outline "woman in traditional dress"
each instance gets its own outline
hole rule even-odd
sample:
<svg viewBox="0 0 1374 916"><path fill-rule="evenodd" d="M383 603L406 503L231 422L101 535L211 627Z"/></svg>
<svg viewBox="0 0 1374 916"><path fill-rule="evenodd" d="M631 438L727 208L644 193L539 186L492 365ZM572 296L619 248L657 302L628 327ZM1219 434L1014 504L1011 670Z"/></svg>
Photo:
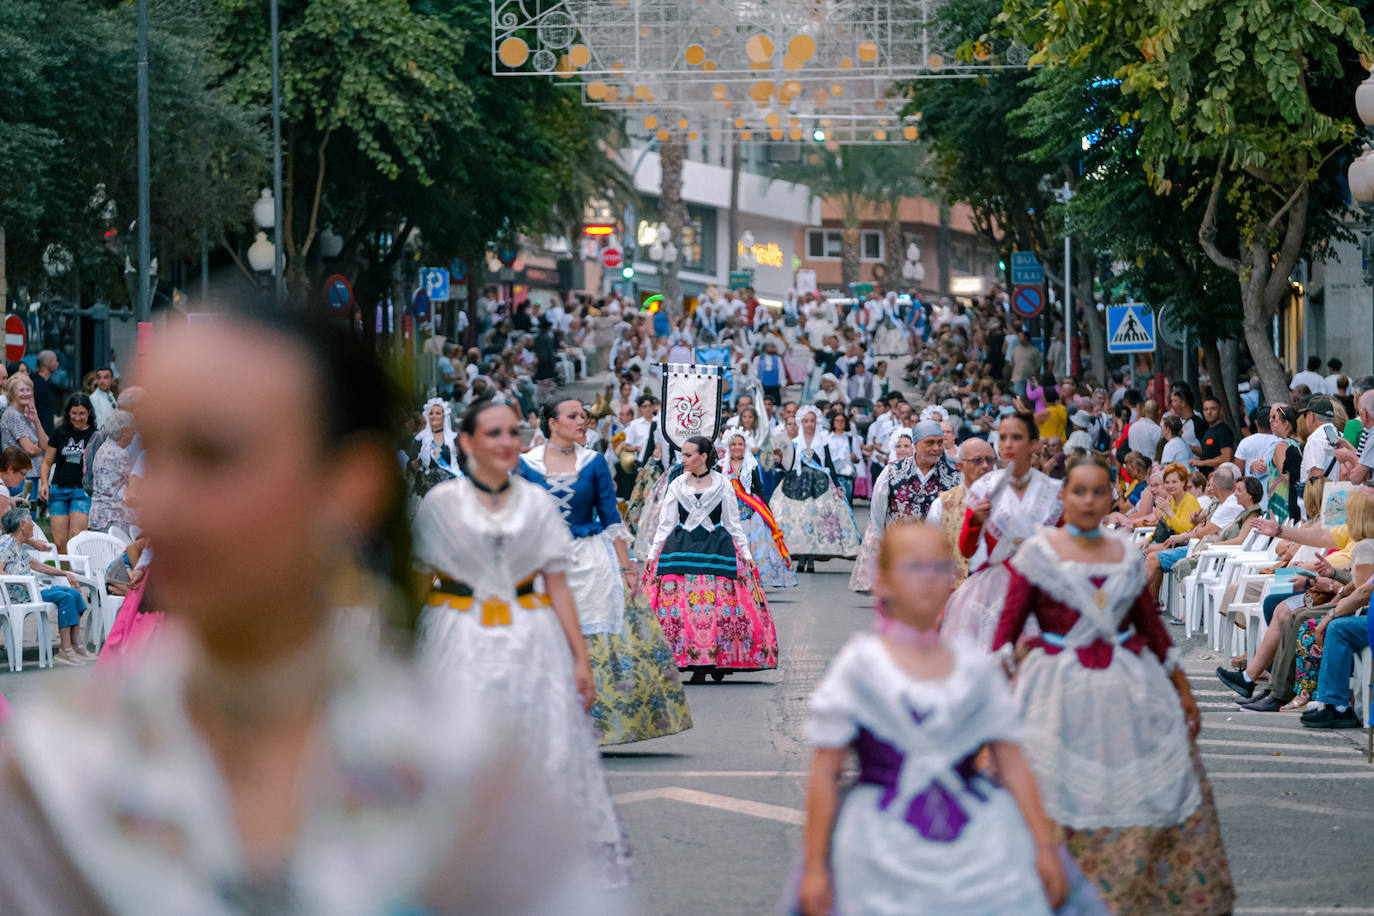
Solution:
<svg viewBox="0 0 1374 916"><path fill-rule="evenodd" d="M1117 916L1164 913L1200 916L1232 912L1234 892L1212 794L1195 743L1201 717L1146 579L1142 558L1126 541L1104 533L1099 524L1111 509L1113 487L1104 461L1095 455L1072 459L1062 495L1065 527L1032 534L1009 564L1007 593L993 645L1013 646L1032 615L1043 632L1023 643L1029 650L1015 676L1014 690L1026 728L1024 743L1045 807L1062 840Z"/></svg>
<svg viewBox="0 0 1374 916"><path fill-rule="evenodd" d="M778 647L775 629L739 516L735 492L727 476L713 469L715 453L710 441L697 435L682 443L683 474L673 481L665 492L643 585L674 651L679 669L693 669L692 683L703 683L709 673L718 682L731 671L772 669L778 664Z"/></svg>
<svg viewBox="0 0 1374 916"><path fill-rule="evenodd" d="M420 620L419 654L422 662L455 687L498 711L511 730L522 738L531 759L541 765L548 784L582 828L588 860L609 887L629 883L630 853L612 805L595 738L586 715L597 699L590 661L566 575L574 563L574 543L554 498L538 486L510 473L519 462L519 416L506 402L474 403L464 418L459 442L468 459L467 477L439 485L423 501L415 521L415 552L433 585Z"/></svg>
<svg viewBox="0 0 1374 916"><path fill-rule="evenodd" d="M873 343L872 350L875 357L882 356L893 358L904 358L908 355L910 347L906 331L900 321L900 306L896 294L889 292L882 302L869 304L874 316L870 319Z"/></svg>
<svg viewBox="0 0 1374 916"><path fill-rule="evenodd" d="M820 427L821 413L815 406L807 405L796 412L801 431L792 441L791 458L786 475L770 501L770 506L801 572L813 572L816 560L856 557L859 547L859 534L851 511L837 483L836 469L842 459L838 449L832 450L829 434Z"/></svg>
<svg viewBox="0 0 1374 916"><path fill-rule="evenodd" d="M813 746L799 903L803 916L947 914L1045 916L1067 896L1067 881L1050 823L1038 796L1035 776L1020 748L1022 726L1015 703L994 658L963 641L941 641L938 617L955 584L952 551L937 527L906 520L889 528L879 553L878 591L881 615L874 632L854 635L832 662L812 698L808 736ZM860 776L841 804L840 781L852 747L858 758ZM997 770L997 780L987 778L975 762L984 747Z"/></svg>
<svg viewBox="0 0 1374 916"><path fill-rule="evenodd" d="M987 560L970 575L951 597L942 630L947 634L973 639L985 649L990 649L1010 577L1005 563L1041 525L1053 525L1061 518L1060 483L1030 465L1038 442L1038 431L1033 416L1020 412L1005 417L999 426L999 452L1005 466L982 477L967 491L965 519L959 537L959 551L969 559L983 551Z"/></svg>
<svg viewBox="0 0 1374 916"><path fill-rule="evenodd" d="M409 463L408 468L412 476L412 494L416 500L423 498L434 485L460 475L457 437L452 427L449 402L438 398L433 398L426 402L422 411L423 428L415 436L408 450Z"/></svg>
<svg viewBox="0 0 1374 916"><path fill-rule="evenodd" d="M893 456L893 460L885 466L875 482L868 521L849 584L850 590L867 592L873 585L880 542L885 527L898 519L913 517L914 504L904 496L901 488L915 476L913 435L910 430L899 428L889 436L886 446L886 454ZM894 500L893 481L899 485Z"/></svg>
<svg viewBox="0 0 1374 916"><path fill-rule="evenodd" d="M798 585L796 573L792 568L784 537L762 495L762 484L760 470L748 445L748 435L743 429L731 428L725 435L725 470L736 493L741 518L761 582L766 587L793 587Z"/></svg>
<svg viewBox="0 0 1374 916"><path fill-rule="evenodd" d="M146 390L137 414L150 469L139 494L140 523L158 547L152 586L175 612L125 665L99 666L91 684L54 683L26 692L6 729L0 797L0 912L8 916L163 914L328 913L332 914L604 912L581 893L568 894L570 873L548 855L560 848L559 812L546 802L543 779L523 778L532 761L502 739L501 723L464 698L426 680L357 619L388 616L399 629L412 614L407 602L383 600L407 587L410 558L387 533L402 530L402 484L382 370L371 351L343 328L313 326L309 319L276 308L262 316L223 314L216 322L172 329L139 368Z"/></svg>
<svg viewBox="0 0 1374 916"><path fill-rule="evenodd" d="M574 539L567 576L591 663L597 697L590 714L601 745L625 744L683 731L693 725L675 663L655 614L639 590L639 573L629 556L628 535L617 509L610 471L599 454L577 444L585 433L586 412L576 399L554 399L544 406L541 426L548 443L521 455L519 474L551 492Z"/></svg>

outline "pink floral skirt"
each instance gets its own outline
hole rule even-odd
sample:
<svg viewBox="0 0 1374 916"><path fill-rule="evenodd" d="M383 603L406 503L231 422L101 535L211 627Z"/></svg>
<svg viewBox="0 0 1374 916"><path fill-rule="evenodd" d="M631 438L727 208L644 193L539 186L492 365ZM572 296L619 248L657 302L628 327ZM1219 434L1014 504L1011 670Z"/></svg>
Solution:
<svg viewBox="0 0 1374 916"><path fill-rule="evenodd" d="M777 668L778 646L775 628L755 567L740 561L737 580L703 574L658 576L656 560L647 567L643 583L644 592L657 612L666 638L679 668L711 667L734 670L758 670Z"/></svg>

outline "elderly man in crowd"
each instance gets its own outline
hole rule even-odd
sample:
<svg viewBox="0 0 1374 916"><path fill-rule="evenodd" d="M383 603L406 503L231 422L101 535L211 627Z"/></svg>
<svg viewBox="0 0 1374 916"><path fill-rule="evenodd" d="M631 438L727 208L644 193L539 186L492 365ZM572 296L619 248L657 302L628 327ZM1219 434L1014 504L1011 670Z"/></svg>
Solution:
<svg viewBox="0 0 1374 916"><path fill-rule="evenodd" d="M971 563L976 568L985 558L986 547L981 540L976 554L971 558L965 558L957 548L959 535L965 516L967 489L980 478L996 468L996 456L992 448L985 440L975 437L966 439L958 448L957 469L963 477L962 482L943 492L931 505L925 519L930 523L940 526L951 545L958 569L958 578L961 582L967 575Z"/></svg>

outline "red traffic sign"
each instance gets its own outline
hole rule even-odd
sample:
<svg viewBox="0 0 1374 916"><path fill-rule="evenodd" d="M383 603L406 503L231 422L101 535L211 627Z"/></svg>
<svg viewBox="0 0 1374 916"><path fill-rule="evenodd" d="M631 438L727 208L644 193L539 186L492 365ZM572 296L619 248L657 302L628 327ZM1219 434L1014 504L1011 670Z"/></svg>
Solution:
<svg viewBox="0 0 1374 916"><path fill-rule="evenodd" d="M622 264L622 253L620 249L615 247L607 247L601 251L601 262L606 269L614 269L619 268Z"/></svg>
<svg viewBox="0 0 1374 916"><path fill-rule="evenodd" d="M26 349L26 329L23 321L18 315L10 314L5 321L6 357L8 361L14 362L22 359Z"/></svg>
<svg viewBox="0 0 1374 916"><path fill-rule="evenodd" d="M348 309L352 301L353 293L351 286L347 278L340 274L335 274L328 279L326 287L330 306L336 311L344 311Z"/></svg>
<svg viewBox="0 0 1374 916"><path fill-rule="evenodd" d="M1039 315L1045 306L1045 298L1043 290L1039 285L1020 285L1013 288L1011 303L1013 313L1022 318L1030 318Z"/></svg>

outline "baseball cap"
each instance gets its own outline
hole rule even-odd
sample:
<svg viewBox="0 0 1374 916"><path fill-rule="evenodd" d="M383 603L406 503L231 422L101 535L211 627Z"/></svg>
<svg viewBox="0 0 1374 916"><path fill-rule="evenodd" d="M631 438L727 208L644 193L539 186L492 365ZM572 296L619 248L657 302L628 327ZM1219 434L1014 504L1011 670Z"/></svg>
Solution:
<svg viewBox="0 0 1374 916"><path fill-rule="evenodd" d="M1324 395L1315 395L1309 399L1306 406L1306 410L1313 415L1326 420L1330 420L1334 419L1334 409L1330 398Z"/></svg>

